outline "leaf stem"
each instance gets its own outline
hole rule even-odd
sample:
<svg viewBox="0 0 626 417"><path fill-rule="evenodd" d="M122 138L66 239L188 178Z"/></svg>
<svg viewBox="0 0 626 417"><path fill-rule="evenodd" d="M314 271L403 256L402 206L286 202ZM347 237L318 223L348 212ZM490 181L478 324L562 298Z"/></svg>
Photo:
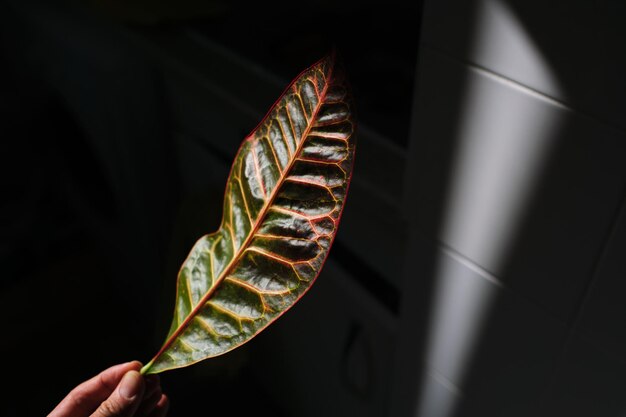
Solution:
<svg viewBox="0 0 626 417"><path fill-rule="evenodd" d="M153 360L141 368L140 373L142 375L146 375L148 370L152 367L154 360Z"/></svg>

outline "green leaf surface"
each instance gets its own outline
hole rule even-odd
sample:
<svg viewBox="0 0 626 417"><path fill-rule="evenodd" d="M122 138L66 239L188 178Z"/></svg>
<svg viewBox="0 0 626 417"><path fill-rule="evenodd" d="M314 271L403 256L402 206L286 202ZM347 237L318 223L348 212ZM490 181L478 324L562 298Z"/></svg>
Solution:
<svg viewBox="0 0 626 417"><path fill-rule="evenodd" d="M335 63L334 57L329 56L309 68L293 81L256 129L244 140L235 158L226 186L221 227L216 232L202 237L197 241L181 268L178 276L175 312L170 331L160 351L143 369L141 373L156 373L184 366L228 352L251 339L292 306L309 289L321 270L337 230L351 175L355 148L354 124L349 94L342 71Z"/></svg>

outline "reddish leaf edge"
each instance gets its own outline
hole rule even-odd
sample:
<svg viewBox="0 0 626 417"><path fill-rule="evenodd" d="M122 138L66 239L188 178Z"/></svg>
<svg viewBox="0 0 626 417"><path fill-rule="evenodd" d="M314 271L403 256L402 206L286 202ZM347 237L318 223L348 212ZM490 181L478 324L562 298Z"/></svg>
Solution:
<svg viewBox="0 0 626 417"><path fill-rule="evenodd" d="M302 76L309 71L326 60L330 62L330 80L334 76L337 63L336 49L334 47L330 53L300 72L284 89L261 120L242 141L236 153L227 178L231 178L235 160L246 142L266 120L271 114L276 106ZM167 339L154 357L140 369L140 375L147 375L153 364L174 341L186 327L188 323L215 291L209 290L202 298L175 332ZM255 334L245 341L213 357L221 356L249 342L257 336L297 304L300 300L313 286L327 262L337 235L337 231L331 238L327 254L320 268L315 277L299 297L294 301L292 305L281 312L270 322L258 330ZM346 183L346 196L335 223L340 224L347 200L354 170L356 156L354 152L352 165ZM219 280L212 288L216 288L226 274L239 257L235 257L224 269ZM181 369L210 358L203 358L195 361L172 367L166 370ZM261 222L259 220L241 246L248 244L250 238ZM265 211L273 202L277 194L275 192L262 210ZM203 236L211 236L222 228L224 218L222 214L222 222L216 231ZM351 136L356 138L357 125L354 124ZM177 277L191 254L191 252L181 265ZM227 180L224 192L224 200L229 186ZM328 82L324 88L324 97L327 93ZM292 161L285 172L289 171L294 162ZM312 126L308 126L307 130L306 137ZM321 106L316 109L315 116L319 111ZM178 287L175 299L178 300ZM280 188L275 186L275 190ZM355 110L351 108L352 113Z"/></svg>

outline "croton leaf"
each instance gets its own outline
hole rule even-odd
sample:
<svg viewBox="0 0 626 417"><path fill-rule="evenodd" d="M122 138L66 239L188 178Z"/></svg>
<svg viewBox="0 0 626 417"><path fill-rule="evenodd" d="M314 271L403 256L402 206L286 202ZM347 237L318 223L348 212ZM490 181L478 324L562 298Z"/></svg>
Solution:
<svg viewBox="0 0 626 417"><path fill-rule="evenodd" d="M172 324L165 342L157 354L143 369L142 373L156 373L184 366L225 353L250 340L296 303L316 279L323 265L337 230L351 175L355 148L353 112L343 73L333 57L329 55L302 73L292 82L256 129L243 141L232 166L225 192L222 223L217 232L199 238L184 262L178 275L175 311Z"/></svg>

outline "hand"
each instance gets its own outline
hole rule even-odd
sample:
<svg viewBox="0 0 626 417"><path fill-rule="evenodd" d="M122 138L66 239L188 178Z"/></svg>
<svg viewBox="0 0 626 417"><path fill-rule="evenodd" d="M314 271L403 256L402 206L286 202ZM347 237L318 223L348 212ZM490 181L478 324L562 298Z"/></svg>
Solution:
<svg viewBox="0 0 626 417"><path fill-rule="evenodd" d="M70 392L47 417L162 417L166 415L169 403L168 399L161 391L158 375L149 375L144 377L138 372L142 366L138 361L134 361L109 367L98 375L79 385Z"/></svg>

